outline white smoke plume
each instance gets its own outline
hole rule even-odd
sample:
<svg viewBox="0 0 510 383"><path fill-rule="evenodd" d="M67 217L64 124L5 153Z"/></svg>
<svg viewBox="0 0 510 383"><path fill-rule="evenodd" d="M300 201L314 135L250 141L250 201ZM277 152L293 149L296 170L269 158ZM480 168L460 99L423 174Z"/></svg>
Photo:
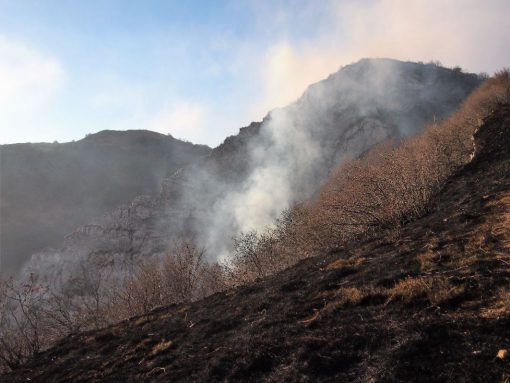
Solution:
<svg viewBox="0 0 510 383"><path fill-rule="evenodd" d="M478 81L477 76L467 76L471 82L451 81L455 76L454 71L441 68L434 64L423 65L383 59L363 60L356 64L348 66L325 80L311 86L299 100L287 107L274 110L264 119L258 135L252 139L246 149L237 148L243 152L229 159L234 163L224 163L226 170L234 173L240 157L249 164L246 176L235 182L225 182L221 175L201 169L189 172L184 188L188 206L195 210L196 224L195 231L212 258L226 258L229 254L232 236L241 232L258 231L271 224L280 213L296 202L311 197L318 189L332 167L338 165L343 158L360 154L374 144L388 138L400 138L414 134L421 129L424 123L452 112Z"/></svg>

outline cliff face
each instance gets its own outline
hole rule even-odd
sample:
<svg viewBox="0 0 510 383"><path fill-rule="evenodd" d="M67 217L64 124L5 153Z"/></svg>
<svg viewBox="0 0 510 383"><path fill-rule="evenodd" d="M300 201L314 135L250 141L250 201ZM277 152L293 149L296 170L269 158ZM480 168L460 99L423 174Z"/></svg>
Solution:
<svg viewBox="0 0 510 383"><path fill-rule="evenodd" d="M80 141L61 144L17 144L0 146L0 236L0 254L2 258L1 272L12 273L35 252L60 243L64 237L78 226L86 223L121 204L127 203L140 194L158 195L161 182L168 174L209 153L209 148L182 142L171 137L148 131L104 131L88 136Z"/></svg>
<svg viewBox="0 0 510 383"><path fill-rule="evenodd" d="M472 162L450 179L434 201L429 214L403 227L397 238L382 237L303 261L290 269L247 286L216 294L198 302L164 307L98 331L71 335L14 372L0 378L0 382L62 382L137 381L158 382L254 382L504 382L510 378L509 359L497 351L509 348L510 330L509 269L510 239L510 105L505 105L489 117L479 129L474 138L475 154Z"/></svg>
<svg viewBox="0 0 510 383"><path fill-rule="evenodd" d="M171 241L182 236L193 236L198 243L206 248L211 258L228 254L230 238L240 230L248 230L268 223L281 211L296 201L312 196L331 169L346 157L358 155L376 143L389 138L399 139L417 132L427 123L443 118L455 110L465 98L481 81L476 75L466 74L436 66L380 59L382 60L364 60L344 68L308 89L299 100L285 108L272 111L263 121L241 129L237 136L230 137L201 160L182 169L163 181L159 197L139 199L106 215L68 237L63 245L39 253L33 256L26 267L44 274L49 269L67 268L64 264L75 263L99 251L113 257L131 259L163 253ZM49 258L53 261L51 266L46 265ZM144 210L143 219L137 213Z"/></svg>

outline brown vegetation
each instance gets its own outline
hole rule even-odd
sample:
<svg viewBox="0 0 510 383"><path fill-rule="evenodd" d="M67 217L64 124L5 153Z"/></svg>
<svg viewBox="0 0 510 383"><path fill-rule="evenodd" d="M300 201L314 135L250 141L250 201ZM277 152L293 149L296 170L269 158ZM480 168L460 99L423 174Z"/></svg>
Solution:
<svg viewBox="0 0 510 383"><path fill-rule="evenodd" d="M375 147L362 157L343 164L335 171L323 188L317 200L310 210L311 220L311 227L306 227L304 231L312 231L315 235L315 242L309 245L322 251L328 248L333 249L346 242L356 238L369 236L382 230L397 231L402 225L427 213L433 196L437 194L447 179L471 159L474 151L473 135L482 122L483 118L491 113L497 105L510 101L510 80L508 71L502 71L492 79L488 80L467 99L458 112L441 123L431 125L419 136L408 139L399 145L391 142L382 144Z"/></svg>
<svg viewBox="0 0 510 383"><path fill-rule="evenodd" d="M421 277L415 278L409 277L398 282L394 287L389 290L389 301L396 299L400 299L406 303L412 303L418 298L425 297L429 303L436 306L453 299L463 292L463 287L458 287L454 285L445 277Z"/></svg>
<svg viewBox="0 0 510 383"><path fill-rule="evenodd" d="M283 269L303 258L340 248L347 243L385 232L389 236L397 236L402 225L426 214L429 210L432 199L441 189L447 179L472 159L474 154L473 135L482 122L497 106L510 101L510 72L504 69L485 82L469 96L458 112L444 121L428 126L422 134L399 143L395 142L381 143L359 158L344 162L334 171L315 200L300 204L285 212L275 225L260 234L252 233L244 234L238 237L234 263L236 276L245 282Z"/></svg>
<svg viewBox="0 0 510 383"><path fill-rule="evenodd" d="M144 314L157 307L174 303L194 301L222 289L223 285L220 267L216 265L210 265L206 262L204 250L198 249L189 242L182 242L162 260L151 259L138 266L132 275L125 279L120 287L115 288L116 293L113 299L116 312L125 318Z"/></svg>

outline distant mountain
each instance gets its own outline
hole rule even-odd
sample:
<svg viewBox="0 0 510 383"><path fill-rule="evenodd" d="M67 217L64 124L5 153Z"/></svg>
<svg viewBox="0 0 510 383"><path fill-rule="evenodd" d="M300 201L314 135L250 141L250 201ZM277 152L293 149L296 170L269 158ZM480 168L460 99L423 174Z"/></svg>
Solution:
<svg viewBox="0 0 510 383"><path fill-rule="evenodd" d="M79 141L60 144L56 143L35 143L4 145L0 146L0 252L1 260L0 269L2 273L14 272L33 253L58 244L65 235L99 215L142 194L157 195L163 178L189 163L209 154L210 148L180 141L170 136L143 130L127 131L103 131L90 135Z"/></svg>
<svg viewBox="0 0 510 383"><path fill-rule="evenodd" d="M211 151L209 155L177 172L163 181L160 195L156 198L136 198L132 203L118 208L78 228L57 247L34 255L26 267L48 275L61 274L62 270L72 269L73 265L97 253L117 259L132 259L164 253L173 239L192 236L199 245L205 247L209 257L216 258L228 255L232 236L241 231L261 228L294 202L313 196L332 168L345 158L359 155L376 143L392 138L398 140L419 132L425 124L444 118L453 112L482 80L476 75L432 65L385 59L365 59L341 69L324 80L309 87L302 97L287 107L270 112L263 120L241 129L238 135L227 138L223 144Z"/></svg>

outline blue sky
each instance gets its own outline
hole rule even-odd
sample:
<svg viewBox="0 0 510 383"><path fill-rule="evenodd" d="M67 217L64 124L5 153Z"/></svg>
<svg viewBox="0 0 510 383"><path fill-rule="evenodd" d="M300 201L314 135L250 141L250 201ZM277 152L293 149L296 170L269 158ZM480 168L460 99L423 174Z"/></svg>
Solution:
<svg viewBox="0 0 510 383"><path fill-rule="evenodd" d="M506 0L478 1L474 0L428 1L423 0L311 1L247 0L215 1L51 0L0 0L0 143L76 140L103 129L147 129L214 146L253 120L259 120L272 108L285 105L298 97L310 83L320 80L344 65L365 57L391 57L419 61L440 60L446 65L458 65L475 72L491 72L510 64L510 3Z"/></svg>

